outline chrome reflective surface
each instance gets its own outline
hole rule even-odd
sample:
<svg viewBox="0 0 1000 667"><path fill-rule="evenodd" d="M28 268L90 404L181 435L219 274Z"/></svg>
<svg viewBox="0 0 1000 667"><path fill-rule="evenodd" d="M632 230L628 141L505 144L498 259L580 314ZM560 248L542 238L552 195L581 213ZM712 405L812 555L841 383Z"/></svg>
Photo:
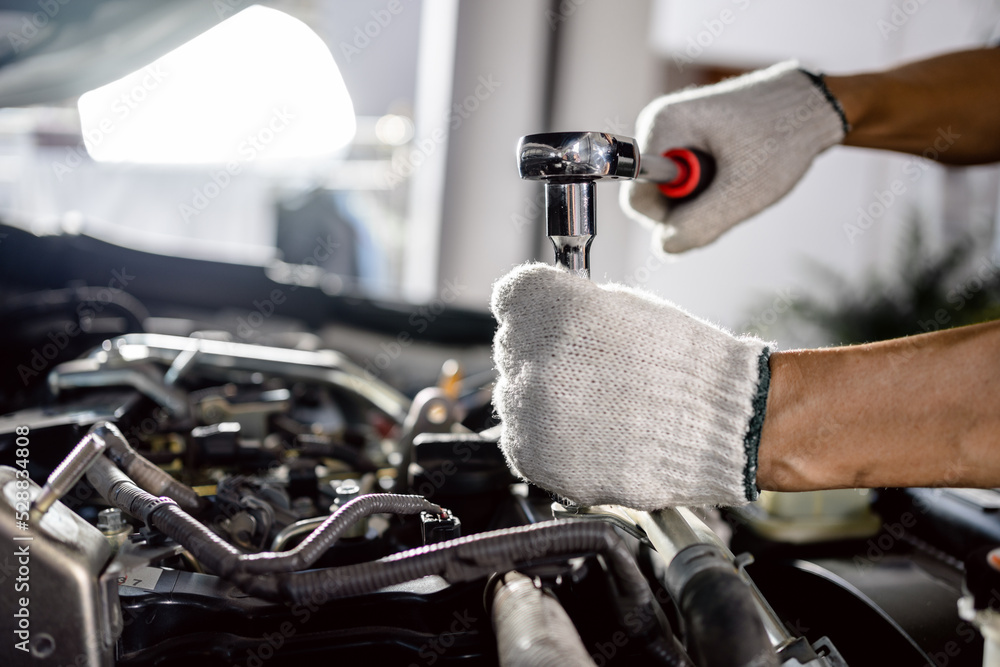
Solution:
<svg viewBox="0 0 1000 667"><path fill-rule="evenodd" d="M133 386L173 414L185 414L189 407L184 393L163 383L163 378L148 368L149 362L170 365L178 378L191 366L212 366L274 374L284 377L330 384L358 394L401 424L410 406L410 399L382 381L372 376L340 354L330 350L311 351L275 348L249 344L155 334L128 334L110 340L107 350L98 349L85 359L70 361L55 367L48 378L50 389L56 394L63 389L90 386Z"/></svg>
<svg viewBox="0 0 1000 667"><path fill-rule="evenodd" d="M640 168L636 180L658 183L671 183L677 179L679 170L677 164L672 160L668 158L659 156L642 156L640 164Z"/></svg>
<svg viewBox="0 0 1000 667"><path fill-rule="evenodd" d="M589 256L590 246L596 233L596 184L592 181L577 183L550 183L545 186L546 202L547 233L554 245L556 264L563 266L573 272L589 278Z"/></svg>
<svg viewBox="0 0 1000 667"><path fill-rule="evenodd" d="M82 477L96 458L106 449L106 442L94 432L98 426L96 424L66 457L58 467L52 472L37 498L32 503L31 511L33 520L39 520L50 508L53 504L67 493Z"/></svg>
<svg viewBox="0 0 1000 667"><path fill-rule="evenodd" d="M118 564L110 563L113 552L111 545L101 532L61 502L54 502L47 513L26 532L18 523L15 496L0 492L0 538L13 555L16 546L30 549L30 642L32 653L23 661L6 660L14 653L13 643L28 639L27 635L7 635L9 643L0 653L3 664L113 666L116 642L122 631L123 622L118 595ZM21 608L18 598L29 593L15 594L13 574L7 574L4 585L11 587L0 596L0 614L11 619ZM0 465L0 490L21 491L13 486L21 481L15 468ZM33 480L28 480L28 494L37 498L42 490ZM16 563L16 558L9 557L9 563ZM16 628L12 623L5 628Z"/></svg>
<svg viewBox="0 0 1000 667"><path fill-rule="evenodd" d="M600 132L558 132L527 135L520 140L517 149L519 172L522 179L555 182L579 182L583 180L614 179L633 179L639 172L639 151L634 139Z"/></svg>
<svg viewBox="0 0 1000 667"><path fill-rule="evenodd" d="M619 509L644 531L652 545L668 564L681 551L690 546L698 544L709 544L719 547L737 566L740 576L749 587L759 614L772 645L778 650L794 640L779 618L739 562L739 557L734 556L725 543L699 518L689 508L679 507L647 512L625 508Z"/></svg>
<svg viewBox="0 0 1000 667"><path fill-rule="evenodd" d="M555 132L528 135L520 139L517 149L519 175L524 180L539 180L545 182L547 233L554 246L556 264L584 277L590 277L589 250L596 232L596 180L642 179L668 183L676 178L678 170L674 162L666 158L652 157L641 171L639 149L634 139L601 132Z"/></svg>

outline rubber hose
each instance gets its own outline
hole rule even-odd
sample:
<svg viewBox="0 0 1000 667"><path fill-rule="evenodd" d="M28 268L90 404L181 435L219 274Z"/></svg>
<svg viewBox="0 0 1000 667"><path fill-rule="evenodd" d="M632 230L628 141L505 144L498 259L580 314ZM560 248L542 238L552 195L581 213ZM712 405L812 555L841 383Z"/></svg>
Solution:
<svg viewBox="0 0 1000 667"><path fill-rule="evenodd" d="M106 421L95 426L94 432L107 442L110 458L117 463L138 486L157 496L165 496L172 499L190 513L197 514L203 506L202 500L192 488L182 483L138 453L127 441L118 428Z"/></svg>
<svg viewBox="0 0 1000 667"><path fill-rule="evenodd" d="M232 579L240 560L245 555L177 506L165 505L154 510L150 517L151 525L184 546L191 554L207 568L223 578Z"/></svg>
<svg viewBox="0 0 1000 667"><path fill-rule="evenodd" d="M267 599L319 605L332 599L366 594L388 586L436 574L452 582L469 581L497 572L505 572L553 557L597 553L605 558L622 598L619 613L628 617L623 624L632 636L657 649L653 656L666 656L669 651L660 636L652 593L631 555L612 527L605 523L553 521L473 535L397 553L377 561L320 570L255 574L240 570L249 562L275 563L277 559L249 559L175 504L162 504L162 500L140 489L105 457L99 457L87 473L88 479L98 492L114 505L133 516L138 516L185 547L200 561L217 574L232 581L244 591ZM353 501L359 505L358 512L376 505L357 503L366 496ZM327 520L323 526L336 526L342 523ZM313 541L322 545L324 538Z"/></svg>
<svg viewBox="0 0 1000 667"><path fill-rule="evenodd" d="M667 587L677 602L688 631L688 648L696 662L704 667L777 667L778 660L765 629L750 589L731 560L725 557L716 545L695 544L680 551L671 562L667 572Z"/></svg>
<svg viewBox="0 0 1000 667"><path fill-rule="evenodd" d="M477 534L398 553L376 561L338 567L277 575L273 577L241 577L237 583L249 593L268 599L307 604L321 604L332 599L368 594L382 588L431 575L439 575L451 582L470 581L497 572L505 572L552 558L597 553L604 557L622 598L619 613L632 636L648 643L660 635L652 594L638 567L620 538L607 523L550 521L541 523Z"/></svg>
<svg viewBox="0 0 1000 667"><path fill-rule="evenodd" d="M148 524L150 514L158 507L168 504L175 504L174 500L163 497L157 497L141 489L109 460L104 457L98 457L87 471L87 479L107 502L128 514L139 518Z"/></svg>
<svg viewBox="0 0 1000 667"><path fill-rule="evenodd" d="M252 574L287 572L309 568L338 540L344 531L363 518L378 513L391 513L401 515L410 515L427 512L441 515L442 508L420 496L391 494L368 494L354 499L346 503L309 534L298 546L288 552L267 552L243 555L237 571Z"/></svg>
<svg viewBox="0 0 1000 667"><path fill-rule="evenodd" d="M132 516L136 516L184 546L199 560L218 575L232 579L238 575L273 574L309 567L325 553L344 531L361 518L377 513L415 514L424 511L442 513L442 508L421 497L386 494L373 494L359 497L347 503L307 536L305 540L291 552L246 554L240 552L178 506L163 503L161 499L141 489L107 458L99 457L87 473L88 479L98 492L111 504Z"/></svg>
<svg viewBox="0 0 1000 667"><path fill-rule="evenodd" d="M536 587L530 578L517 572L507 572L493 594L492 619L497 639L499 663L502 667L557 667L596 666L568 615L559 602L551 595Z"/></svg>
<svg viewBox="0 0 1000 667"><path fill-rule="evenodd" d="M225 571L231 571L242 554L176 505L163 503L161 499L141 489L106 457L98 457L86 473L88 480L98 493L112 505L156 528L190 550L193 555L210 569L223 576Z"/></svg>
<svg viewBox="0 0 1000 667"><path fill-rule="evenodd" d="M95 490L107 501L111 504L111 494L118 485L125 484L135 484L105 456L99 456L93 462L86 472L86 477Z"/></svg>
<svg viewBox="0 0 1000 667"><path fill-rule="evenodd" d="M682 648L674 637L665 638L659 637L652 640L646 647L646 652L656 664L660 664L669 667L696 667L691 660L684 652Z"/></svg>
<svg viewBox="0 0 1000 667"><path fill-rule="evenodd" d="M777 667L778 663L746 584L736 575L713 570L699 573L693 577L680 601L680 609L686 620L693 651L704 667L731 667L736 666Z"/></svg>

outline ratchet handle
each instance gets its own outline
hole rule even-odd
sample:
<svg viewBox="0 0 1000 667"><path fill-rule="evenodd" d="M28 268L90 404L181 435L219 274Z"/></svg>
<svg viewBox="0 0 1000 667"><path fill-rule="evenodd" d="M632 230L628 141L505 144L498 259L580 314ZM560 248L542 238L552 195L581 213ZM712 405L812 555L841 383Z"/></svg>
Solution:
<svg viewBox="0 0 1000 667"><path fill-rule="evenodd" d="M663 152L662 157L642 158L639 179L656 183L663 195L675 202L687 201L699 195L711 184L716 172L716 164L713 156L703 150L692 148L674 148Z"/></svg>

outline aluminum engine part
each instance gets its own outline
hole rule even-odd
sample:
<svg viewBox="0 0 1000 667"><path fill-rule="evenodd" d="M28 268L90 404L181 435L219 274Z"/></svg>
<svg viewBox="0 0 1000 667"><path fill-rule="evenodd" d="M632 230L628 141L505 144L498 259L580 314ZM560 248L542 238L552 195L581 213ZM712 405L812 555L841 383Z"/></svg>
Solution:
<svg viewBox="0 0 1000 667"><path fill-rule="evenodd" d="M112 665L114 645L123 627L115 573L106 569L114 551L102 533L60 502L55 502L41 520L23 529L27 504L17 496L18 470L3 465L0 469L0 536L6 553L2 560L8 588L0 599L4 641L0 647L0 663L7 665L86 665L96 667ZM34 500L42 489L28 479L28 496Z"/></svg>

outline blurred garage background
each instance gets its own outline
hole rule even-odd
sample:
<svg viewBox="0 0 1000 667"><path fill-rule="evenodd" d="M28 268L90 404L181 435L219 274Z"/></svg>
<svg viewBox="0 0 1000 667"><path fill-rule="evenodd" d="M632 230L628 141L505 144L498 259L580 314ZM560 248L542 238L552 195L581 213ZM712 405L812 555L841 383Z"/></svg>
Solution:
<svg viewBox="0 0 1000 667"><path fill-rule="evenodd" d="M316 282L333 295L357 290L380 299L420 303L447 296L449 304L485 310L493 280L521 261L552 257L542 229L541 185L518 180L513 148L520 135L549 130L602 130L631 136L637 112L656 95L793 58L812 69L832 73L856 72L995 41L1000 15L999 3L985 0L854 0L836 3L753 0L534 1L366 0L357 2L275 1L244 11L246 2L216 1L205 21L231 20L166 57L158 80L145 69L81 98L54 75L44 103L0 111L0 216L37 234L81 233L147 251L264 266ZM599 187L599 234L592 251L595 278L642 285L704 317L777 340L782 347L848 342L850 334L789 321L789 311L836 313L845 297L857 306L880 289L907 300L902 283L962 239L975 239L957 264L993 267L998 195L997 167L948 168L913 158L839 146L823 155L789 197L707 248L668 260L652 251L648 232L626 219L617 206L618 185ZM46 32L73 3L14 3L1 17L7 58L58 36ZM39 70L21 71L16 63L0 72L0 99L38 101ZM267 136L280 104L314 109L254 149L240 137ZM937 286L942 296L966 284L961 271L944 273ZM87 46L111 61L128 36ZM106 2L100 10L119 17L129 3ZM330 54L306 46L310 30L326 45ZM907 183L903 195L890 193L899 178ZM336 68L314 69L331 54ZM184 67L206 75L198 85ZM317 102L316 89L335 91ZM275 18L278 11L306 23ZM909 328L927 320L912 316Z"/></svg>

